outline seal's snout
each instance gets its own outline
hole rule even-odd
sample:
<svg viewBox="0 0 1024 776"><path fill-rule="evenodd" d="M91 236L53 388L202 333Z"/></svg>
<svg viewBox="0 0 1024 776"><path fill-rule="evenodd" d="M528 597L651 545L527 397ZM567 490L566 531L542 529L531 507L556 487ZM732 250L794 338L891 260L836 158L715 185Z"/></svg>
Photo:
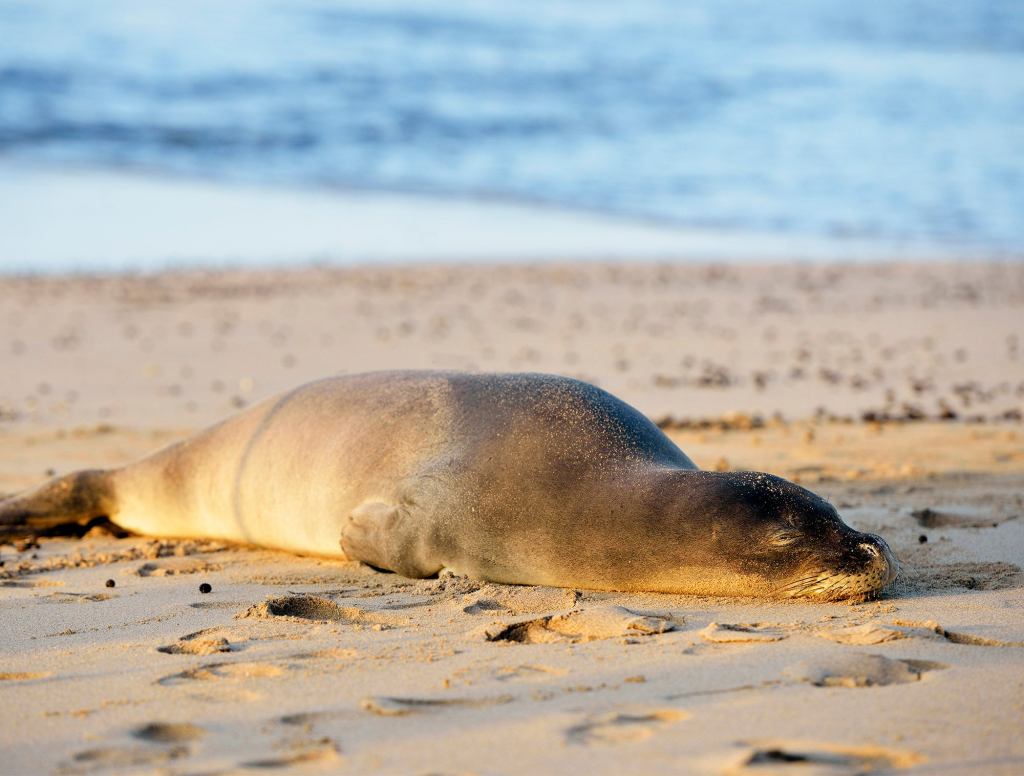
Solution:
<svg viewBox="0 0 1024 776"><path fill-rule="evenodd" d="M872 597L878 594L895 579L899 571L898 560L886 542L879 536L850 531L845 540L836 546L841 549L841 561L837 563L826 563L824 569L815 570L813 566L797 575L796 579L781 587L778 593L790 597L808 597L823 600L860 599Z"/></svg>
<svg viewBox="0 0 1024 776"><path fill-rule="evenodd" d="M849 597L873 596L879 593L896 578L899 570L898 560L884 539L874 534L859 534L856 538L856 546L851 555L856 559L846 570L847 583L846 588Z"/></svg>
<svg viewBox="0 0 1024 776"><path fill-rule="evenodd" d="M885 540L875 534L865 534L866 541L862 541L859 546L869 557L868 566L868 576L879 581L879 590L892 582L898 574L899 570L898 560Z"/></svg>

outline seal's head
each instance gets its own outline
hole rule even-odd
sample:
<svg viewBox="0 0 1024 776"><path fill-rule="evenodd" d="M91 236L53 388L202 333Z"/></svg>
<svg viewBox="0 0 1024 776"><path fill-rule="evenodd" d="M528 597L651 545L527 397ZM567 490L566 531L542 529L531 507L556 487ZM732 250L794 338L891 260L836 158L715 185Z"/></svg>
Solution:
<svg viewBox="0 0 1024 776"><path fill-rule="evenodd" d="M727 559L728 569L749 588L752 579L762 595L769 591L776 597L806 597L820 600L865 599L875 596L898 576L898 561L886 542L877 535L859 532L844 523L833 506L817 495L780 477L758 472L733 472L727 473L693 472L704 479L699 506L692 501L687 505L688 511L698 508L711 523L712 551L718 559Z"/></svg>

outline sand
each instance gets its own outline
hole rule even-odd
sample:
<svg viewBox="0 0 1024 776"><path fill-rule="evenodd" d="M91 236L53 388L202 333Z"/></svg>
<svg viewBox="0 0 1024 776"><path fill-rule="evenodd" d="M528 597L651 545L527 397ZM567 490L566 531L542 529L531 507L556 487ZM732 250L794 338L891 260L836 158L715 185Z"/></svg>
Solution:
<svg viewBox="0 0 1024 776"><path fill-rule="evenodd" d="M279 770L380 774L631 773L1018 773L1024 770L1024 443L1023 266L963 263L813 267L577 265L272 270L0 280L0 492L13 492L74 468L125 463L269 394L323 374L395 367L557 371L595 381L652 415L701 467L772 470L829 497L852 526L884 534L904 564L900 578L881 600L856 604L817 604L486 585L455 577L415 581L347 563L208 542L156 540L105 533L0 547L0 771L7 773L228 773Z"/></svg>

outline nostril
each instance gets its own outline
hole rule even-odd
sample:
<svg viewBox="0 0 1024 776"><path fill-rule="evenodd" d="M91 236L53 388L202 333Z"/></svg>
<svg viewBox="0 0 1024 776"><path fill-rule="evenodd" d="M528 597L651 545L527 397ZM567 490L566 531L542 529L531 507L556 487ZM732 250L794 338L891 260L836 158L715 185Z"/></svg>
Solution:
<svg viewBox="0 0 1024 776"><path fill-rule="evenodd" d="M858 546L863 549L873 556L877 557L881 555L880 549L875 545L871 543L864 542Z"/></svg>

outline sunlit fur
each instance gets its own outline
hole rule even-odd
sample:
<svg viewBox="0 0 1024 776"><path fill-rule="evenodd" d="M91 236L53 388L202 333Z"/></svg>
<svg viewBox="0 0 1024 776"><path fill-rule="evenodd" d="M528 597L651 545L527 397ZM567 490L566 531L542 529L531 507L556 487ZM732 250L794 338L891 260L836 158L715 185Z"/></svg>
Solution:
<svg viewBox="0 0 1024 776"><path fill-rule="evenodd" d="M795 597L816 600L860 599L876 595L897 575L896 558L881 539L848 526L828 501L794 483L763 472L704 472L643 414L595 386L555 375L434 372L382 372L323 379L270 399L190 438L122 468L72 473L0 504L0 537L87 523L103 515L126 530L150 535L220 539L355 561L420 579L448 569L482 581L602 590L645 591L697 595Z"/></svg>
<svg viewBox="0 0 1024 776"><path fill-rule="evenodd" d="M884 540L874 534L863 534L865 541L861 543L862 548L872 547L878 553L875 559L863 567L833 570L822 570L809 563L804 572L778 588L776 593L782 597L809 598L826 601L833 600L866 600L877 596L882 590L896 579L899 571L898 561Z"/></svg>
<svg viewBox="0 0 1024 776"><path fill-rule="evenodd" d="M882 538L847 526L831 503L810 491L780 477L760 472L696 472L675 475L684 496L675 508L691 523L697 513L709 533L692 538L688 561L703 568L718 568L717 586L742 594L753 585L764 594L787 598L811 598L817 600L863 599L879 595L898 573L898 560Z"/></svg>

